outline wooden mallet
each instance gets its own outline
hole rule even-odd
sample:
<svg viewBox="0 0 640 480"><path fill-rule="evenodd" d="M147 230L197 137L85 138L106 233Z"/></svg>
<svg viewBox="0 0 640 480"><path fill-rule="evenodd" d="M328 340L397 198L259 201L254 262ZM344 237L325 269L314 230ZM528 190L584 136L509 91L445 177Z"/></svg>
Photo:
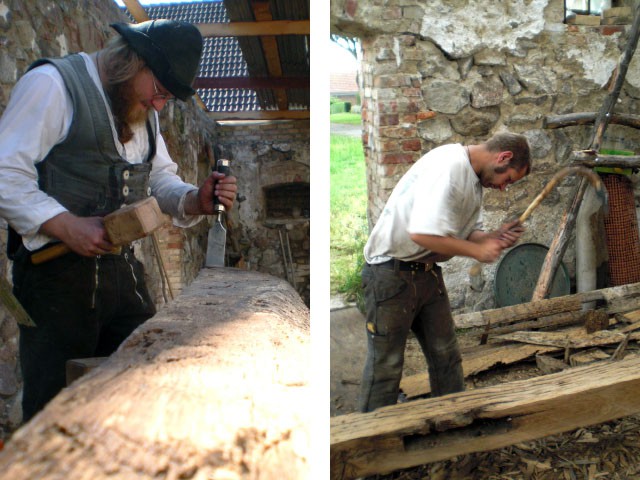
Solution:
<svg viewBox="0 0 640 480"><path fill-rule="evenodd" d="M126 206L111 213L104 217L104 226L107 232L110 242L116 246L114 253L119 252L121 246L128 244L133 241L147 236L169 222L170 217L162 213L156 199L151 196ZM40 264L58 257L70 252L70 248L65 243L59 243L31 255L32 264Z"/></svg>

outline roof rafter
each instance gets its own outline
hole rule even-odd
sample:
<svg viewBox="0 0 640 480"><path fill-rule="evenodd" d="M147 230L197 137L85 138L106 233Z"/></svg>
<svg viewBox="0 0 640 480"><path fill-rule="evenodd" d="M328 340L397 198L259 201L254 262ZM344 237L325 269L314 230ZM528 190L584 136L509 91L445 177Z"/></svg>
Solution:
<svg viewBox="0 0 640 480"><path fill-rule="evenodd" d="M287 20L271 20L269 21L245 22L213 23L205 23L195 24L204 37L248 36L279 35L310 35L310 20L293 21Z"/></svg>
<svg viewBox="0 0 640 480"><path fill-rule="evenodd" d="M198 77L194 82L194 88L215 88L222 89L245 88L254 89L263 88L276 89L289 88L310 89L309 77L281 77L277 78L269 77Z"/></svg>

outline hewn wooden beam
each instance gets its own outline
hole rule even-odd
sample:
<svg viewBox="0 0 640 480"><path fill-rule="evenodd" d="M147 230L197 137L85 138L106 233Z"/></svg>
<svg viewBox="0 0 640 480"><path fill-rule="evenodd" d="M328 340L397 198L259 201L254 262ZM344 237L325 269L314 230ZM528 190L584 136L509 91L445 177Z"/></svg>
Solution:
<svg viewBox="0 0 640 480"><path fill-rule="evenodd" d="M194 82L194 88L229 89L257 89L264 88L268 89L283 88L289 88L310 89L310 79L307 77L197 77Z"/></svg>
<svg viewBox="0 0 640 480"><path fill-rule="evenodd" d="M123 0L124 4L136 22L139 23L149 20L150 18L144 9L138 1L139 0Z"/></svg>
<svg viewBox="0 0 640 480"><path fill-rule="evenodd" d="M295 120L310 119L310 110L292 110L278 111L274 110L265 111L261 111L222 112L209 112L207 115L215 121L233 121L238 120L242 121L247 120Z"/></svg>
<svg viewBox="0 0 640 480"><path fill-rule="evenodd" d="M565 128L563 127L582 125L589 125L593 124L596 118L597 114L596 112L585 112L583 113L575 113L560 115L547 116L543 121L543 128L550 129ZM609 123L622 125L640 129L640 116L636 115L617 113L612 113L609 119Z"/></svg>
<svg viewBox="0 0 640 480"><path fill-rule="evenodd" d="M296 21L288 20L272 20L270 21L244 22L214 23L195 24L204 37L221 37L244 36L283 35L310 35L310 20L300 20Z"/></svg>
<svg viewBox="0 0 640 480"><path fill-rule="evenodd" d="M282 67L276 37L273 35L260 36L260 41L262 45L264 55L269 75L273 77L282 77ZM261 0L252 0L251 4L256 22L269 21L273 21L269 2ZM279 110L287 110L289 106L287 91L283 88L275 88L274 92Z"/></svg>
<svg viewBox="0 0 640 480"><path fill-rule="evenodd" d="M353 479L447 459L464 454L495 449L638 413L640 409L640 358L636 357L614 362L604 362L531 379L478 389L426 400L419 400L381 408L371 413L346 415L333 417L330 422L330 459L332 480Z"/></svg>
<svg viewBox="0 0 640 480"><path fill-rule="evenodd" d="M585 151L576 151L572 153L571 160L573 164L594 168L599 166L604 167L635 168L640 168L640 156L636 155L632 156L614 155L603 155L590 150Z"/></svg>
<svg viewBox="0 0 640 480"><path fill-rule="evenodd" d="M536 301L505 307L458 315L453 318L457 328L463 328L494 326L518 322L569 311L575 311L582 308L582 304L597 301L606 301L606 306L602 308L608 313L615 313L640 309L640 283L625 285Z"/></svg>
<svg viewBox="0 0 640 480"><path fill-rule="evenodd" d="M231 268L205 268L182 294L135 331L107 361L66 388L26 425L16 431L0 453L0 478L15 480L50 479L58 478L104 480L116 478L141 480L191 478L270 478L295 479L310 478L310 384L309 311L293 288L284 280L261 273Z"/></svg>

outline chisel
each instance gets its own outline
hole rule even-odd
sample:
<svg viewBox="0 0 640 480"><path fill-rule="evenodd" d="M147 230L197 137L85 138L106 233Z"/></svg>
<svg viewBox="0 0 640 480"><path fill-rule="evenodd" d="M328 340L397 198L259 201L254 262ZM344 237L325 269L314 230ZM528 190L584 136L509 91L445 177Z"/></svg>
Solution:
<svg viewBox="0 0 640 480"><path fill-rule="evenodd" d="M207 251L206 255L205 266L210 267L217 266L224 267L225 262L226 230L224 223L226 210L224 205L220 203L218 198L214 195L214 209L215 219L209 231ZM229 160L225 159L217 159L215 166L215 171L222 173L227 177L230 173Z"/></svg>

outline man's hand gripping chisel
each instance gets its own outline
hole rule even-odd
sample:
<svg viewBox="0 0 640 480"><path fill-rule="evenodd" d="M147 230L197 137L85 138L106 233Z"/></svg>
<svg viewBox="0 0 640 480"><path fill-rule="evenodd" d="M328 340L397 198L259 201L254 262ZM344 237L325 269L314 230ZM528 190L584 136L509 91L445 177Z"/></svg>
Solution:
<svg viewBox="0 0 640 480"><path fill-rule="evenodd" d="M224 224L226 211L225 207L219 200L217 196L214 196L214 213L216 217L213 224L210 229L208 237L208 242L205 265L206 267L217 266L224 267L226 239L226 229ZM226 176L230 175L229 159L217 159L215 166L215 171L222 173Z"/></svg>

